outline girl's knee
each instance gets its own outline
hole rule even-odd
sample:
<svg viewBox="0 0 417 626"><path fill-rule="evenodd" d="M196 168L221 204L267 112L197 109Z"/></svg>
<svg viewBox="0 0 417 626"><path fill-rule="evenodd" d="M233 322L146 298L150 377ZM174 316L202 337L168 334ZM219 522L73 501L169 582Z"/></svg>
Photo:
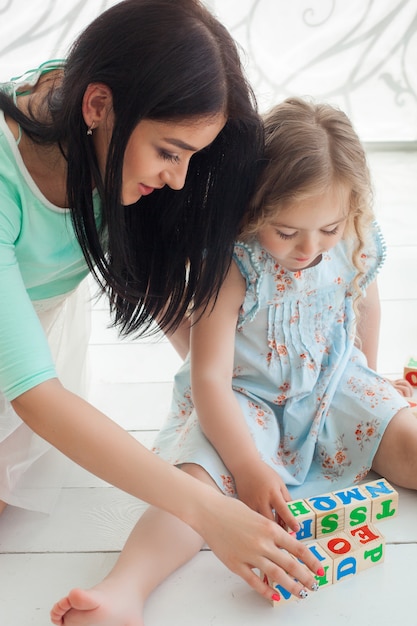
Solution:
<svg viewBox="0 0 417 626"><path fill-rule="evenodd" d="M200 465L193 463L183 463L180 467L181 470L203 482L210 484L214 487L218 488L215 482L207 471Z"/></svg>

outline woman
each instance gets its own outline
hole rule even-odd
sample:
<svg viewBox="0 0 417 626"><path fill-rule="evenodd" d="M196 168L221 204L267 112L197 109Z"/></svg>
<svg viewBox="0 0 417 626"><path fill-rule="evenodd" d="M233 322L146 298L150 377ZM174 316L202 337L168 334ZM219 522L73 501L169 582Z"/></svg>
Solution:
<svg viewBox="0 0 417 626"><path fill-rule="evenodd" d="M154 456L79 396L85 344L84 298L79 285L90 269L108 296L115 321L123 333L150 332L154 319L184 354L187 337L185 313L204 306L218 290L229 265L234 236L251 188L262 143L261 125L241 68L235 44L223 26L196 0L125 0L102 14L79 36L65 62L48 63L24 79L3 85L0 97L1 120L0 187L0 240L1 302L7 302L0 314L0 387L2 391L1 482L0 501L45 510L50 503L40 503L41 479L55 473L55 449L106 481L181 518L201 534L221 559L267 598L272 593L252 572L251 566L259 566L273 578L282 560L281 544L316 570L319 564L288 535L237 502L226 503L224 498ZM306 568L306 584L314 580Z"/></svg>

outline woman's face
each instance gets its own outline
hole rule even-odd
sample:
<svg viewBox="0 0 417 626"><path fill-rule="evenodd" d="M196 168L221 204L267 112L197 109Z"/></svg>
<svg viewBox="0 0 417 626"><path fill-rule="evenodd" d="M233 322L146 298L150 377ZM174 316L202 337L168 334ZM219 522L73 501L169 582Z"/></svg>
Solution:
<svg viewBox="0 0 417 626"><path fill-rule="evenodd" d="M127 205L135 203L144 195L148 195L154 191L168 185L171 189L180 190L184 185L190 159L197 152L212 143L225 124L225 119L223 114L191 121L175 122L164 122L144 119L135 128L128 142L125 153L122 178L122 204Z"/></svg>

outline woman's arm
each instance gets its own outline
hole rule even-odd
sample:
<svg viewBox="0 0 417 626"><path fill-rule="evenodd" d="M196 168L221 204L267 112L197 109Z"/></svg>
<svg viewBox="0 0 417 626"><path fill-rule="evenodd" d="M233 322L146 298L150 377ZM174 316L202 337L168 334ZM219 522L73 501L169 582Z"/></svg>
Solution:
<svg viewBox="0 0 417 626"><path fill-rule="evenodd" d="M24 421L38 434L84 468L119 488L141 499L172 513L187 523L199 533L223 562L262 595L270 599L274 592L251 570L257 566L275 580L282 579L283 568L310 588L314 581L312 572L316 573L320 564L306 547L292 538L277 525L250 510L237 500L224 497L213 489L172 466L142 446L128 433L99 411L77 396L63 388L57 379L52 379L27 391L12 402L14 408ZM301 570L294 559L288 559L281 547L303 561L311 571L305 568Z"/></svg>
<svg viewBox="0 0 417 626"><path fill-rule="evenodd" d="M262 461L232 388L235 335L239 311L245 294L245 282L234 261L213 307L209 307L191 328L191 386L193 399L203 432L215 448L234 478L239 498L255 510L272 519L275 510L286 524L297 531L298 526L285 503L291 499L285 485L274 470Z"/></svg>

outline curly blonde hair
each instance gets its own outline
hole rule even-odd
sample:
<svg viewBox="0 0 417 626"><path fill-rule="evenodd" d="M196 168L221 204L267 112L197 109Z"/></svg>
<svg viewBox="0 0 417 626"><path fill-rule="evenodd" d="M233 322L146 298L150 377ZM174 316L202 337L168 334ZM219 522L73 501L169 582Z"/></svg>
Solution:
<svg viewBox="0 0 417 626"><path fill-rule="evenodd" d="M275 219L279 212L295 201L302 200L340 185L350 190L348 216L343 239L349 239L352 244L352 261L357 271L354 283L355 291L355 311L361 294L360 284L364 273L361 256L365 243L366 234L374 218L372 185L364 149L347 115L340 110L326 103L316 103L293 97L285 100L264 115L265 151L257 187L243 221L240 236L245 241L252 239L263 225Z"/></svg>

